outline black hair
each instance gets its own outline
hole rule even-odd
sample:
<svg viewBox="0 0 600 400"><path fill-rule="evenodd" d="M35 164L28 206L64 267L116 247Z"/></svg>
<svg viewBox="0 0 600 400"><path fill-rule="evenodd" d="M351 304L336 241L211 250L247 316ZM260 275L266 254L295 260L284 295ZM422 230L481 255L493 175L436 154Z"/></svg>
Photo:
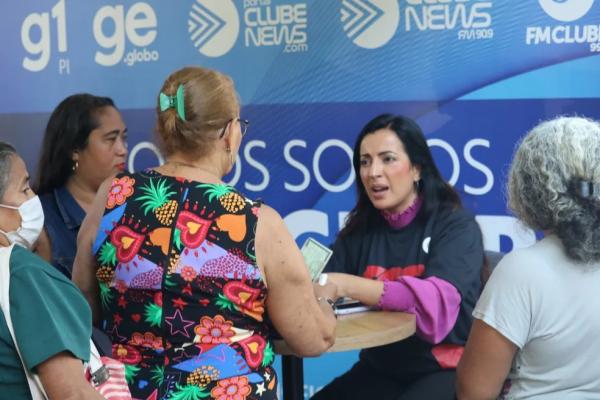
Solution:
<svg viewBox="0 0 600 400"><path fill-rule="evenodd" d="M424 199L417 218L425 220L437 209L441 207L457 208L461 206L461 201L459 196L452 186L443 180L434 161L422 131L416 122L407 117L388 114L383 114L368 122L357 137L354 148L353 159L353 167L356 174L357 202L353 210L349 213L346 225L340 232L340 236L346 236L358 231L366 229L372 224L379 223L383 219L379 211L372 204L360 179L360 147L363 140L366 136L382 129L388 129L394 132L400 140L412 165L420 167L420 175L421 179L418 184L418 193Z"/></svg>
<svg viewBox="0 0 600 400"><path fill-rule="evenodd" d="M48 121L43 140L41 153L38 162L37 181L34 188L38 194L43 194L64 185L73 172L73 165L72 155L74 151L85 149L90 133L99 126L98 116L102 108L109 107L115 107L113 100L107 97L101 97L84 93L72 95L64 99L53 111Z"/></svg>

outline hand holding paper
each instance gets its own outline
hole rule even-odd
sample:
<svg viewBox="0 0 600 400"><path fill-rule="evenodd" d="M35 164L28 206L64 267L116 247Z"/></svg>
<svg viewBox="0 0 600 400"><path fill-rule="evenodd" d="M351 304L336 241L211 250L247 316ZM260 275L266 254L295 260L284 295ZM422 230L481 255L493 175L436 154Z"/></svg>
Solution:
<svg viewBox="0 0 600 400"><path fill-rule="evenodd" d="M332 254L332 250L312 238L308 238L304 243L301 249L303 255L310 274L313 281L316 281L323 270Z"/></svg>

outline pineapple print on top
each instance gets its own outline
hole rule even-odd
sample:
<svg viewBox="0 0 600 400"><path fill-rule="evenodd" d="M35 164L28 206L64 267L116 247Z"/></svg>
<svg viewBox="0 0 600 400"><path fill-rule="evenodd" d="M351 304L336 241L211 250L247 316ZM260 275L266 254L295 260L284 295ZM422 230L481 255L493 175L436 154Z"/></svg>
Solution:
<svg viewBox="0 0 600 400"><path fill-rule="evenodd" d="M246 204L245 200L242 196L235 192L235 189L227 185L221 184L201 184L196 186L199 188L206 188L205 196L208 196L209 201L211 201L216 197L224 209L230 213L235 213L244 208Z"/></svg>
<svg viewBox="0 0 600 400"><path fill-rule="evenodd" d="M230 186L195 182L163 175L151 170L134 174L120 174L113 183L112 200L108 200L93 248L98 264L96 275L99 283L102 315L101 325L113 340L113 356L126 364L126 376L134 398L163 400L192 399L218 399L235 392L244 400L276 398L277 378L272 366L274 354L265 317L266 288L255 262L254 239L260 204L251 202Z"/></svg>
<svg viewBox="0 0 600 400"><path fill-rule="evenodd" d="M236 192L234 188L221 184L201 184L196 187L207 189L205 193L209 201L213 201L215 197L223 208L231 214L222 214L217 219L217 226L223 231L228 232L231 241L240 242L246 237L246 231L245 216L234 214L248 205L245 198Z"/></svg>
<svg viewBox="0 0 600 400"><path fill-rule="evenodd" d="M154 185L154 179L150 179L148 184L145 185L140 188L144 195L137 198L136 200L143 202L142 207L146 216L150 210L153 212L160 223L167 226L171 224L175 215L177 208L177 201L170 198L176 193L173 191L169 191L171 186L167 184L165 179L157 179L157 183Z"/></svg>

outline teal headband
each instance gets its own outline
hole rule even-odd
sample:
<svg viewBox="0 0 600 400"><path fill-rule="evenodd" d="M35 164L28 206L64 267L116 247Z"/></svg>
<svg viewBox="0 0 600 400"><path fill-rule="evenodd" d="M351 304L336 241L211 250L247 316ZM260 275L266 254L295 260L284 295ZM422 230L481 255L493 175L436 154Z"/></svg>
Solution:
<svg viewBox="0 0 600 400"><path fill-rule="evenodd" d="M185 121L184 91L184 84L180 84L177 89L176 94L173 96L166 95L162 91L159 96L159 101L160 111L165 111L171 108L175 109L179 117L183 121Z"/></svg>

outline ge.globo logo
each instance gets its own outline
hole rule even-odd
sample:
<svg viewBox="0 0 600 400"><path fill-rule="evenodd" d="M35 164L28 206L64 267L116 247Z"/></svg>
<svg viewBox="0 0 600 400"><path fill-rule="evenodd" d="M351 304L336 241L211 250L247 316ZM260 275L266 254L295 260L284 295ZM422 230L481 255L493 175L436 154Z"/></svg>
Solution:
<svg viewBox="0 0 600 400"><path fill-rule="evenodd" d="M159 57L158 50L150 50L146 48L153 43L157 35L157 17L155 11L149 4L142 2L137 2L127 9L122 5L107 5L100 8L95 15L93 21L93 32L95 40L102 49L95 52L95 62L104 66L113 66L122 61L129 66L133 66L135 63L157 61ZM132 49L125 54L127 44L133 45Z"/></svg>
<svg viewBox="0 0 600 400"><path fill-rule="evenodd" d="M551 17L559 21L566 22L572 22L586 15L591 8L595 0L538 0L543 10Z"/></svg>
<svg viewBox="0 0 600 400"><path fill-rule="evenodd" d="M238 12L232 0L196 0L190 11L188 21L188 30L192 43L198 50L202 54L209 57L219 57L229 52L234 45L237 39L239 31L239 17Z"/></svg>
<svg viewBox="0 0 600 400"><path fill-rule="evenodd" d="M371 49L377 48L386 44L394 35L397 29L400 18L400 11L397 1L383 0L342 0L341 11L341 21L343 25L343 29L351 40L357 45L364 48Z"/></svg>

